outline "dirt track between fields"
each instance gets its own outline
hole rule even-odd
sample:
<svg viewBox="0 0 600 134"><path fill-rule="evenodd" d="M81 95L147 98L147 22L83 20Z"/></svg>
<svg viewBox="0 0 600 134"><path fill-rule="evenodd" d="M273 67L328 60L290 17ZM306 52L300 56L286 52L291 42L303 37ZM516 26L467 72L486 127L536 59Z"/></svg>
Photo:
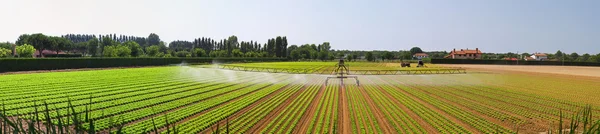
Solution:
<svg viewBox="0 0 600 134"><path fill-rule="evenodd" d="M345 86L342 86L339 91L340 96L339 99L340 99L339 104L338 112L340 116L337 118L339 118L338 122L341 130L339 131L343 134L351 133L352 131L351 125L350 123L351 121L349 113L350 112L348 108L349 107L348 103L348 99Z"/></svg>
<svg viewBox="0 0 600 134"><path fill-rule="evenodd" d="M521 72L540 73L555 74L570 75L581 76L600 77L600 67L593 67L571 66L545 66L523 65L481 65L459 64L436 64L445 67L460 67L465 68L469 71L514 71Z"/></svg>

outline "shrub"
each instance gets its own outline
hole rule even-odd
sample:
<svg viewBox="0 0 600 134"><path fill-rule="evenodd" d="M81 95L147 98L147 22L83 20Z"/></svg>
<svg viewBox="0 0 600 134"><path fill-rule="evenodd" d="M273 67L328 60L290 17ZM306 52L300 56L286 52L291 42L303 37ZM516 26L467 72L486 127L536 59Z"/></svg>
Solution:
<svg viewBox="0 0 600 134"><path fill-rule="evenodd" d="M16 47L16 51L20 58L21 57L33 57L33 53L34 54L36 50L33 46L26 44L19 46Z"/></svg>
<svg viewBox="0 0 600 134"><path fill-rule="evenodd" d="M12 52L11 50L3 48L0 48L0 57L7 57L11 56Z"/></svg>

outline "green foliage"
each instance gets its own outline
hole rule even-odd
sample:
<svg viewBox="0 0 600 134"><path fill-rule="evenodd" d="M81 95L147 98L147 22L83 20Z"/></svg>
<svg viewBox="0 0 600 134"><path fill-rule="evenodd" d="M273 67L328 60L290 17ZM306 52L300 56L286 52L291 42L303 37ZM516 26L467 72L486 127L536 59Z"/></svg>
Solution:
<svg viewBox="0 0 600 134"><path fill-rule="evenodd" d="M572 61L573 61L577 60L580 56L580 55L574 52L569 55L571 60Z"/></svg>
<svg viewBox="0 0 600 134"><path fill-rule="evenodd" d="M85 55L87 52L89 48L89 46L88 42L78 42L80 43L75 43L73 47L73 50L77 50L75 51L82 53L80 54Z"/></svg>
<svg viewBox="0 0 600 134"><path fill-rule="evenodd" d="M131 56L134 57L138 57L144 54L142 53L144 52L140 45L134 41L128 41L124 43L123 44L123 45L128 47L129 48L131 52Z"/></svg>
<svg viewBox="0 0 600 134"><path fill-rule="evenodd" d="M164 56L164 53L162 52L160 52L160 47L156 45L152 45L154 46L147 47L146 50L146 54L151 57L160 57Z"/></svg>
<svg viewBox="0 0 600 134"><path fill-rule="evenodd" d="M130 57L131 55L131 49L129 47L122 45L118 45L114 46L105 46L103 52L103 56L106 57Z"/></svg>
<svg viewBox="0 0 600 134"><path fill-rule="evenodd" d="M89 46L88 45L88 50L87 50L89 54L90 54L94 57L98 55L97 54L99 46L99 40L97 38L93 38L89 40L88 39L87 43Z"/></svg>
<svg viewBox="0 0 600 134"><path fill-rule="evenodd" d="M186 51L179 51L174 54L178 57L192 57L192 54L190 52Z"/></svg>
<svg viewBox="0 0 600 134"><path fill-rule="evenodd" d="M12 49L12 44L9 42L0 42L0 48L9 49L9 50Z"/></svg>
<svg viewBox="0 0 600 134"><path fill-rule="evenodd" d="M318 59L322 60L326 60L329 59L329 52L327 51L322 51L318 52Z"/></svg>
<svg viewBox="0 0 600 134"><path fill-rule="evenodd" d="M12 51L8 49L2 48L0 48L0 57L7 57L12 56Z"/></svg>
<svg viewBox="0 0 600 134"><path fill-rule="evenodd" d="M394 54L393 56L392 52L385 51L382 55L382 59L392 60L394 58Z"/></svg>
<svg viewBox="0 0 600 134"><path fill-rule="evenodd" d="M367 60L368 61L374 61L375 59L375 57L374 57L372 52L367 52L365 57Z"/></svg>
<svg viewBox="0 0 600 134"><path fill-rule="evenodd" d="M431 58L422 58L421 60L425 63L431 63Z"/></svg>
<svg viewBox="0 0 600 134"><path fill-rule="evenodd" d="M244 53L240 51L242 50L239 49L233 49L231 53L232 56L235 57L244 57Z"/></svg>
<svg viewBox="0 0 600 134"><path fill-rule="evenodd" d="M210 63L215 60L218 60L222 62L249 62L272 61L283 61L288 60L283 58L211 58L207 57L187 58L175 58L137 57L136 58L130 57L125 57L121 58L29 58L25 59L7 58L0 58L0 72L21 71L44 70L69 69L86 68L96 68L119 67L142 66L153 66L177 64L184 62L192 64L203 63Z"/></svg>
<svg viewBox="0 0 600 134"><path fill-rule="evenodd" d="M33 34L26 39L27 44L28 43L32 43L30 44L41 53L39 54L43 54L41 52L44 50L51 48L53 43L47 36L40 33L36 33L38 34Z"/></svg>
<svg viewBox="0 0 600 134"><path fill-rule="evenodd" d="M210 52L209 55L211 57L227 57L227 53L226 50L214 50Z"/></svg>
<svg viewBox="0 0 600 134"><path fill-rule="evenodd" d="M586 61L590 62L600 62L600 54L594 56L592 56Z"/></svg>
<svg viewBox="0 0 600 134"><path fill-rule="evenodd" d="M33 57L33 53L34 54L36 50L32 45L24 44L26 45L17 46L16 48L16 52L19 57L26 57L30 58Z"/></svg>
<svg viewBox="0 0 600 134"><path fill-rule="evenodd" d="M160 39L158 35L154 33L151 33L148 37L146 43L147 41L148 46L159 45L160 45L161 40Z"/></svg>
<svg viewBox="0 0 600 134"><path fill-rule="evenodd" d="M563 58L564 53L559 50L554 54L555 58L559 59L562 58Z"/></svg>
<svg viewBox="0 0 600 134"><path fill-rule="evenodd" d="M412 55L411 52L407 51L400 51L399 54L399 58L403 60L407 60L412 59Z"/></svg>
<svg viewBox="0 0 600 134"><path fill-rule="evenodd" d="M418 47L414 47L410 49L410 55L413 55L417 53L423 53L422 49Z"/></svg>
<svg viewBox="0 0 600 134"><path fill-rule="evenodd" d="M24 34L20 35L15 43L17 45L19 45L30 44L28 40L29 40L30 35L28 34Z"/></svg>
<svg viewBox="0 0 600 134"><path fill-rule="evenodd" d="M244 55L244 57L260 57L258 53L254 52L246 52Z"/></svg>
<svg viewBox="0 0 600 134"><path fill-rule="evenodd" d="M205 51L204 49L199 48L195 48L193 52L193 57L208 57L208 56ZM248 53L250 53L249 51Z"/></svg>
<svg viewBox="0 0 600 134"><path fill-rule="evenodd" d="M106 36L102 38L101 45L102 47L113 46L120 44L118 43L111 38L107 36Z"/></svg>

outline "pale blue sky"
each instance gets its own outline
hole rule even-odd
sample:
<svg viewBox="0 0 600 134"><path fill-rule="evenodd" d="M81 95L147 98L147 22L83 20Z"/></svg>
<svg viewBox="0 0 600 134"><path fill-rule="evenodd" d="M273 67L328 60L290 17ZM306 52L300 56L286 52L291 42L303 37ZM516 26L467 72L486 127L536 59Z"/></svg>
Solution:
<svg viewBox="0 0 600 134"><path fill-rule="evenodd" d="M278 0L61 0L1 0L0 5L0 41L15 41L20 34L40 32L51 35L60 35L70 33L106 34L111 33L140 36L146 36L150 33L156 33L166 42L177 40L192 40L198 37L208 37L219 39L232 35L238 36L240 40L257 40L261 43L278 35L287 36L290 44L321 43L328 40L334 49L367 50L406 50L413 46L419 46L425 50L444 50L449 51L453 48L479 48L486 52L555 52L560 49L566 52L591 53L595 54L600 53L600 0L414 0L410 1L400 0L304 0L300 1Z"/></svg>

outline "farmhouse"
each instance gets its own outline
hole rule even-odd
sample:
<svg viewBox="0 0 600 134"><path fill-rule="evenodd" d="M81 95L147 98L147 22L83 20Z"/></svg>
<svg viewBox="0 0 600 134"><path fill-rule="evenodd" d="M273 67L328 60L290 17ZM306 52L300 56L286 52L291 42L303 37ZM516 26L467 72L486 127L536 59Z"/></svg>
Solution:
<svg viewBox="0 0 600 134"><path fill-rule="evenodd" d="M547 55L543 53L535 53L529 57L533 58L532 59L539 61L544 61L548 59Z"/></svg>
<svg viewBox="0 0 600 134"><path fill-rule="evenodd" d="M448 55L443 58L456 59L481 59L482 57L482 53L477 47L475 50L463 49L462 49L459 51L458 51L455 49L452 50L454 51L451 51L449 55Z"/></svg>
<svg viewBox="0 0 600 134"><path fill-rule="evenodd" d="M428 58L429 56L429 55L425 53L415 53L413 56L413 58L417 59L421 60L419 59Z"/></svg>
<svg viewBox="0 0 600 134"><path fill-rule="evenodd" d="M57 53L56 51L48 50L43 50L42 53L44 55L53 54L65 54L64 52L60 52L60 51ZM39 51L36 50L34 54L34 57L42 57L42 55L40 55Z"/></svg>

